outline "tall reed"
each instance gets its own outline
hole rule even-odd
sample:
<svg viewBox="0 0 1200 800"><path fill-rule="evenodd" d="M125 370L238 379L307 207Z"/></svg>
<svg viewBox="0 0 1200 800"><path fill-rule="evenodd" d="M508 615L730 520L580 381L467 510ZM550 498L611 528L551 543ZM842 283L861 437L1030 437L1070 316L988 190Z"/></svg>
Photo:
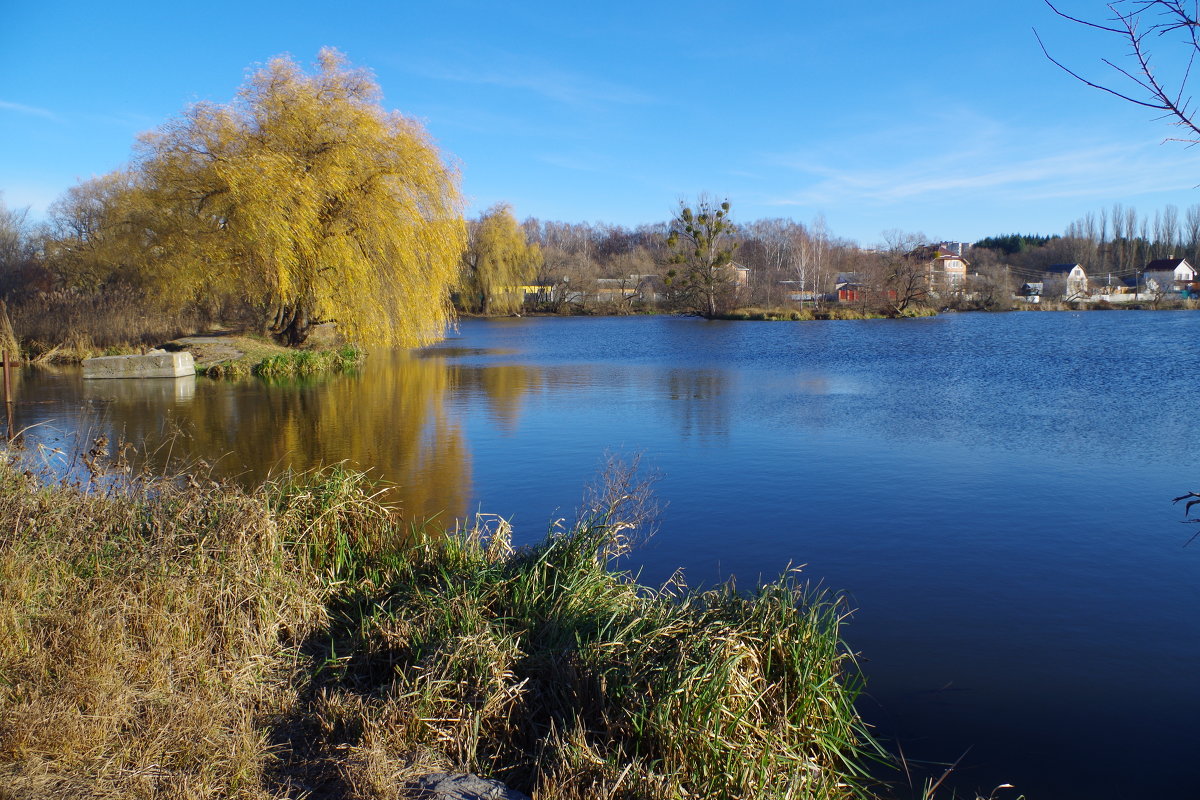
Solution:
<svg viewBox="0 0 1200 800"><path fill-rule="evenodd" d="M653 590L612 568L612 557L624 549L628 524L610 509L588 513L571 530L553 530L539 546L513 550L509 525L498 519L457 532L410 526L361 474L336 467L316 474L284 477L248 493L197 477L104 491L41 482L7 458L0 463L0 794L12 797L290 797L310 791L315 796L394 798L410 776L437 769L478 771L545 799L730 797L839 798L864 794L862 765L874 747L853 709L858 673L837 635L842 607L833 599L809 593L790 574L753 592L688 590L679 580Z"/></svg>

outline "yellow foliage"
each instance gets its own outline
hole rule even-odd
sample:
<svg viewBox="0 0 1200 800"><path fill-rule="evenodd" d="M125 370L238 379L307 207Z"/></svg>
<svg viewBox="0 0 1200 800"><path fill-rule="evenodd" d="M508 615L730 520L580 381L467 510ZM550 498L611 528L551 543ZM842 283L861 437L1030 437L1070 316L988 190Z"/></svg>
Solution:
<svg viewBox="0 0 1200 800"><path fill-rule="evenodd" d="M496 204L471 226L470 246L464 255L460 295L462 304L466 310L484 313L511 313L519 309L523 300L522 286L532 280L542 262L541 249L536 243L528 244L523 230L516 220L508 204Z"/></svg>
<svg viewBox="0 0 1200 800"><path fill-rule="evenodd" d="M351 67L337 50L323 49L313 75L285 56L274 58L251 76L230 104L199 103L139 141L132 170L145 212L139 268L160 286L189 299L222 294L249 301L263 313L266 328L293 345L303 341L311 324L332 320L352 342L415 346L439 339L450 317L449 295L467 239L457 171L445 163L421 123L382 108L380 89L369 72Z"/></svg>

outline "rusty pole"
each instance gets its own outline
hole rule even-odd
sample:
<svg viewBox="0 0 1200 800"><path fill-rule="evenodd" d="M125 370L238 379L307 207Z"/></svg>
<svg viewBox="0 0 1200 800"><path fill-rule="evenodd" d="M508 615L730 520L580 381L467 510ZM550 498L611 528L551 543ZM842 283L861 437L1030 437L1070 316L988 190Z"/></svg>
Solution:
<svg viewBox="0 0 1200 800"><path fill-rule="evenodd" d="M0 351L0 358L3 362L3 397L6 409L7 425L7 438L11 441L13 432L12 398L11 383L11 374L8 353L6 349Z"/></svg>

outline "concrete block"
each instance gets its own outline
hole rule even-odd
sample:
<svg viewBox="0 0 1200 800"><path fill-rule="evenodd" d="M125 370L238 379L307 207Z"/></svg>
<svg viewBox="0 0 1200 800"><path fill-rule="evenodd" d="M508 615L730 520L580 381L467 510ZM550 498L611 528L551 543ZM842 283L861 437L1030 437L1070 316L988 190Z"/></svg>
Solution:
<svg viewBox="0 0 1200 800"><path fill-rule="evenodd" d="M196 374L192 355L187 351L177 352L154 351L145 355L132 355L110 356L87 359L83 360L83 379L146 378L176 378Z"/></svg>

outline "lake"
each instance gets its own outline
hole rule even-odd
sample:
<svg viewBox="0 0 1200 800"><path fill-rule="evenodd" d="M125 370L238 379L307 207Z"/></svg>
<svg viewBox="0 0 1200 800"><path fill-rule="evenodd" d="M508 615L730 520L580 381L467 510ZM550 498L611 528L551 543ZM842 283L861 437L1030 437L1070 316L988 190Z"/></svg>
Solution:
<svg viewBox="0 0 1200 800"><path fill-rule="evenodd" d="M181 456L248 483L285 468L348 460L398 485L392 494L411 516L453 520L481 510L511 518L519 543L540 539L554 519L571 517L608 452L640 459L659 475L654 491L665 504L658 532L626 561L648 584L661 583L680 567L693 586L735 577L742 587L800 565L811 582L845 594L853 613L843 630L868 680L860 708L882 738L899 745L920 775L940 775L940 764L960 761L949 783L962 792L1010 783L1030 798L1200 797L1193 774L1200 709L1200 544L1170 498L1200 487L1200 419L1196 412L1200 382L1200 314L1189 312L951 314L929 319L784 323L716 322L672 317L512 319L462 322L443 344L414 353L372 353L361 374L274 385L209 381L82 381L77 370L23 372L17 379L15 414L31 455L61 469L79 469L79 443L100 435L157 446L152 463Z"/></svg>

